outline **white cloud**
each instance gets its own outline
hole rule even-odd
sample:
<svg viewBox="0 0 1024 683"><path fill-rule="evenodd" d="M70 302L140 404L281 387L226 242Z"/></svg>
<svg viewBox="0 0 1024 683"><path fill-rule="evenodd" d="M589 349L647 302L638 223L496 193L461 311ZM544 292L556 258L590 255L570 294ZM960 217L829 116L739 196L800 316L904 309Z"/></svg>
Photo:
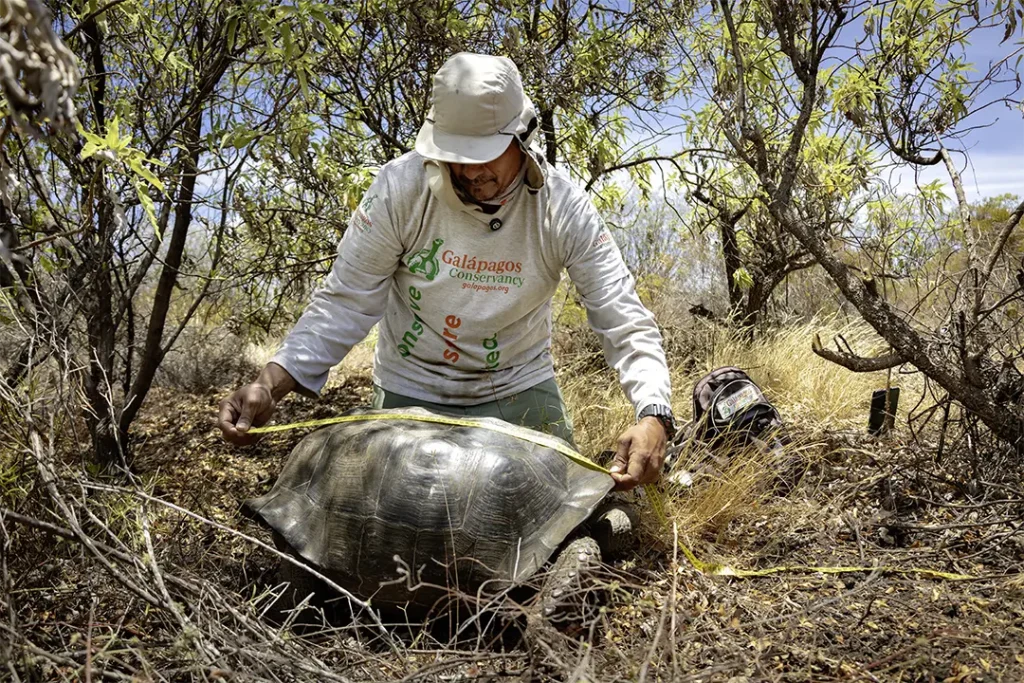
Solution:
<svg viewBox="0 0 1024 683"><path fill-rule="evenodd" d="M1020 154L987 152L972 154L969 159L955 158L956 166L961 178L968 201L975 202L991 196L1008 193L1024 196L1024 157ZM944 186L946 195L952 200L955 196L952 184L944 164L915 169L906 165L892 172L889 181L900 193L913 193L916 185L921 185L937 180Z"/></svg>

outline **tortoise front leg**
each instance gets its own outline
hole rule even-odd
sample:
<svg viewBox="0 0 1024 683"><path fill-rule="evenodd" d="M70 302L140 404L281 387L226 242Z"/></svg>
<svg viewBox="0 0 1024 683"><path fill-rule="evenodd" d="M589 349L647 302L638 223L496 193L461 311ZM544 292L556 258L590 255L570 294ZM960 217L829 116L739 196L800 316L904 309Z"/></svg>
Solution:
<svg viewBox="0 0 1024 683"><path fill-rule="evenodd" d="M558 555L542 584L537 604L540 616L550 624L562 629L580 626L590 622L596 615L596 609L592 574L602 561L601 550L596 540L589 536L581 536L571 541Z"/></svg>

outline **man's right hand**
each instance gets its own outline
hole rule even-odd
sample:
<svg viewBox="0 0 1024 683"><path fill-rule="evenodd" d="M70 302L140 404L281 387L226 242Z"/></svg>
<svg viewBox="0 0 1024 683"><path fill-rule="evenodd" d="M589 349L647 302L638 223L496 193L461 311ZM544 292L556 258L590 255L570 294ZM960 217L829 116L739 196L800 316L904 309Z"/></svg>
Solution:
<svg viewBox="0 0 1024 683"><path fill-rule="evenodd" d="M258 437L247 432L250 427L259 427L268 422L274 411L279 400L294 388L296 382L281 366L271 363L266 366L255 381L240 388L220 402L219 408L218 425L226 441L238 445L249 445L255 442Z"/></svg>

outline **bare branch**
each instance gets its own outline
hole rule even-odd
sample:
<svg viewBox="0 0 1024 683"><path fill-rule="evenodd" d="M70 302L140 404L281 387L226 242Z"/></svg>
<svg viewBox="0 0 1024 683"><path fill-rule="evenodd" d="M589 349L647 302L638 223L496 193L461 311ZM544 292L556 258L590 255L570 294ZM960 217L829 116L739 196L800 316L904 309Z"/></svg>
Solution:
<svg viewBox="0 0 1024 683"><path fill-rule="evenodd" d="M1019 224L1024 216L1024 201L1022 201L1009 217L1001 229L983 268L981 283L983 287L989 280L996 263L1013 231Z"/></svg>
<svg viewBox="0 0 1024 683"><path fill-rule="evenodd" d="M818 356L854 372L872 372L894 368L906 362L898 354L892 353L876 357L864 357L845 352L831 350L823 347L820 338L816 333L812 341L812 350Z"/></svg>

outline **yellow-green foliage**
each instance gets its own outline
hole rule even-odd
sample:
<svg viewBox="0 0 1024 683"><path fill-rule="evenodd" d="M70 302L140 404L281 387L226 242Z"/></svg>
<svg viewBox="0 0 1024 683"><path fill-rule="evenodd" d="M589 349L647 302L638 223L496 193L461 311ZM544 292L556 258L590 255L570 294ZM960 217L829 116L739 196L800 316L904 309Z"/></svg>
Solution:
<svg viewBox="0 0 1024 683"><path fill-rule="evenodd" d="M27 471L22 456L10 449L1 449L0 454L0 499L5 507L13 507L25 498L30 490L33 482L33 471Z"/></svg>
<svg viewBox="0 0 1024 683"><path fill-rule="evenodd" d="M140 517L140 502L132 493L124 492L104 491L96 494L97 508L102 510L102 521L109 531L125 544L137 550L144 548L143 529Z"/></svg>
<svg viewBox="0 0 1024 683"><path fill-rule="evenodd" d="M556 328L567 329L574 329L587 325L586 309L577 300L577 294L575 288L567 278L563 278L558 287L552 301L552 316Z"/></svg>

